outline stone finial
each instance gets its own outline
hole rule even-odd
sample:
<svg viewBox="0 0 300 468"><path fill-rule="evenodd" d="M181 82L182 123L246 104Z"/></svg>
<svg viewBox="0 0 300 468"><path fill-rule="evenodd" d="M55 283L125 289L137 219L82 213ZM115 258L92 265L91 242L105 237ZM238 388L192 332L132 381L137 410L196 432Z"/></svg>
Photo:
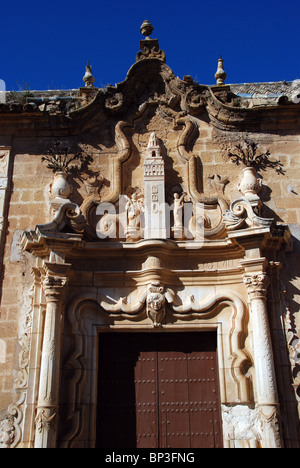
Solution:
<svg viewBox="0 0 300 468"><path fill-rule="evenodd" d="M164 63L166 60L166 56L164 51L159 48L158 39L153 39L149 37L152 33L154 28L151 23L147 20L145 20L140 27L140 32L146 37L140 41L140 50L137 54L136 61L139 61L145 59L151 59L155 58L163 61Z"/></svg>
<svg viewBox="0 0 300 468"><path fill-rule="evenodd" d="M224 62L221 56L220 59L218 61L218 66L216 74L215 73L216 84L220 86L225 84L225 82L227 75L225 71L224 70Z"/></svg>
<svg viewBox="0 0 300 468"><path fill-rule="evenodd" d="M140 28L140 32L144 35L146 39L150 39L149 37L152 33L154 29L152 25L148 20L144 20Z"/></svg>
<svg viewBox="0 0 300 468"><path fill-rule="evenodd" d="M86 68L85 76L84 74L83 80L85 84L85 87L90 88L92 88L95 80L94 76L92 74L92 69L91 64L90 66L89 64L89 62L85 68Z"/></svg>

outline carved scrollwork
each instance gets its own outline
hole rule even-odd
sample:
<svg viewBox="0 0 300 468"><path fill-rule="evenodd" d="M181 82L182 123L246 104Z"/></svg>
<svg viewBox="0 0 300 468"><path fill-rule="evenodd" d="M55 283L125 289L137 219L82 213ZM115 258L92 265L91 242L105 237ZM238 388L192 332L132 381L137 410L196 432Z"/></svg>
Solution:
<svg viewBox="0 0 300 468"><path fill-rule="evenodd" d="M231 204L230 209L225 211L223 215L223 221L226 227L230 231L250 227L271 227L274 221L274 218L264 218L260 217L255 213L253 208L250 202L244 198L236 200Z"/></svg>
<svg viewBox="0 0 300 468"><path fill-rule="evenodd" d="M203 212L200 216L194 215L191 219L189 223L189 230L193 236L195 240L202 239L206 238L205 237L206 230L211 229L211 221L209 217Z"/></svg>
<svg viewBox="0 0 300 468"><path fill-rule="evenodd" d="M185 98L188 109L191 114L194 115L198 113L200 109L205 108L206 104L207 96L207 92L205 92L205 90L201 92L198 90L194 88L193 88L189 91L188 91Z"/></svg>
<svg viewBox="0 0 300 468"><path fill-rule="evenodd" d="M143 49L138 52L136 57L137 61L145 59L158 59L164 62L166 61L166 56L165 52L161 49L159 48L158 41L154 39L155 40L148 40L141 41Z"/></svg>
<svg viewBox="0 0 300 468"><path fill-rule="evenodd" d="M37 227L40 231L44 233L48 232L60 232L65 226L69 224L73 228L74 232L82 233L85 227L87 222L85 217L80 208L74 203L68 201L61 205L53 220L51 222L41 225L37 225Z"/></svg>
<svg viewBox="0 0 300 468"><path fill-rule="evenodd" d="M87 225L87 221L85 217L78 206L76 206L75 209L72 207L66 209L66 217L68 221L68 223L73 229L75 233L82 234L85 230Z"/></svg>
<svg viewBox="0 0 300 468"><path fill-rule="evenodd" d="M108 97L107 98L105 101L105 108L108 109L112 111L116 111L120 110L123 104L124 100L123 94L119 92L120 93L115 93Z"/></svg>

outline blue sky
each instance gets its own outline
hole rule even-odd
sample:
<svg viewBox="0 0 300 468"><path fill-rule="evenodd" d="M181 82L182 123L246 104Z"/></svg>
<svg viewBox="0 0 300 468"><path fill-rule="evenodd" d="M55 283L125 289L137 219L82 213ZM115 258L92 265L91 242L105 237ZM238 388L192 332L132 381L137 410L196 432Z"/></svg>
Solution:
<svg viewBox="0 0 300 468"><path fill-rule="evenodd" d="M134 63L141 39L140 26L144 19L148 19L154 26L153 38L158 38L160 46L166 53L167 63L177 76L190 75L201 84L213 84L218 58L222 55L227 76L227 83L290 81L300 78L300 42L299 38L300 12L300 1L254 0L250 2L233 0L223 1L218 0L160 1L154 0L145 2L124 0L75 2L70 0L28 1L1 2L1 29L2 45L0 49L1 79L5 80L8 91L27 87L32 90L65 89L77 88L81 86L87 60L91 63L96 80L95 86L100 87L124 81L129 67Z"/></svg>

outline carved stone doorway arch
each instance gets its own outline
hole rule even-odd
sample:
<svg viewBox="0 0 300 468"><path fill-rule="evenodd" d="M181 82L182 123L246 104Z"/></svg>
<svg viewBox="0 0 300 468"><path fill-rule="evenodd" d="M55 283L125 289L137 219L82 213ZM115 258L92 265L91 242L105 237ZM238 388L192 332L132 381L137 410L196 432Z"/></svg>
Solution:
<svg viewBox="0 0 300 468"><path fill-rule="evenodd" d="M142 332L154 333L174 332L179 333L192 331L199 333L199 340L202 332L211 331L217 331L220 392L222 405L242 404L251 410L252 388L251 378L245 376L244 371L251 367L250 354L245 353L245 339L248 334L248 309L243 300L236 294L232 293L231 298L221 293L207 299L198 307L199 312L190 311L180 318L180 327L177 323L165 324L158 332L147 320L145 306L142 311L139 320L135 316L134 321L121 317L117 318L104 311L96 297L97 293L88 292L73 299L68 308L65 322L60 411L60 428L58 438L58 446L71 448L80 447L93 447L95 442L98 366L98 333L113 332L137 333ZM229 444L225 433L223 435L225 444Z"/></svg>

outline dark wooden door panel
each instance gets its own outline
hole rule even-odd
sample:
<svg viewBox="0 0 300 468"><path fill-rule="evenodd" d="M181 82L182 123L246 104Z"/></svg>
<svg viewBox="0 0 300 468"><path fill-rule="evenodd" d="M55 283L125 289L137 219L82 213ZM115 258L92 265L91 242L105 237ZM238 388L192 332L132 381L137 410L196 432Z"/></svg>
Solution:
<svg viewBox="0 0 300 468"><path fill-rule="evenodd" d="M158 419L157 381L157 356L155 351L147 350L145 351L140 351L135 368L135 378L134 383L135 387L136 409L136 448L156 448L158 445L158 435L157 433Z"/></svg>
<svg viewBox="0 0 300 468"><path fill-rule="evenodd" d="M97 437L97 446L105 448L113 448L117 445L118 448L122 448L135 447L136 441L136 416L134 380L134 369L136 364L137 354L135 347L135 343L120 334L117 339L113 334L102 334L99 343L99 369L98 400Z"/></svg>
<svg viewBox="0 0 300 468"><path fill-rule="evenodd" d="M101 334L99 340L99 369L97 435L97 447L114 448L201 448L222 447L222 437L218 388L218 371L216 347L216 335L212 333L193 333L111 333Z"/></svg>
<svg viewBox="0 0 300 468"><path fill-rule="evenodd" d="M163 350L158 353L159 371L159 419L161 423L160 428L160 448L175 447L187 448L190 447L190 432L189 409L189 391L188 384L187 365L185 353L168 351Z"/></svg>

